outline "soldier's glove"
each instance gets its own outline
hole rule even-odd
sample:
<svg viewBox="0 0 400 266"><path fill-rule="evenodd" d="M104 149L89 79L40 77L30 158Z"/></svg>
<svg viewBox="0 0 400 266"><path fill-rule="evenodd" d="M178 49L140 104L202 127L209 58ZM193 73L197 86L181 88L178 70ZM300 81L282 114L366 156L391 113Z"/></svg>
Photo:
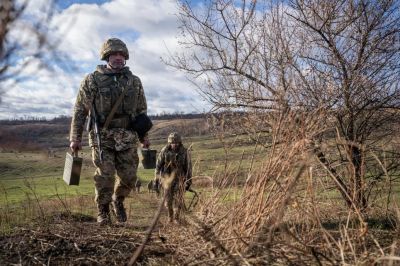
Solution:
<svg viewBox="0 0 400 266"><path fill-rule="evenodd" d="M140 138L139 137L139 141L142 143L142 147L145 149L149 149L150 147L150 142L147 136L146 137Z"/></svg>

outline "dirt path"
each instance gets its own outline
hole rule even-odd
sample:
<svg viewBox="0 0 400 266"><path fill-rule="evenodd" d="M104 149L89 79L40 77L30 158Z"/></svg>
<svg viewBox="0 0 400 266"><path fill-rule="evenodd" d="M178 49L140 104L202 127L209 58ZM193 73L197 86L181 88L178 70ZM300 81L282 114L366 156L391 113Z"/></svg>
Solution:
<svg viewBox="0 0 400 266"><path fill-rule="evenodd" d="M136 194L126 202L129 218L128 222L123 225L113 224L109 226L99 226L96 222L95 217L75 213L69 214L65 212L55 212L45 219L40 218L23 227L15 228L11 234L0 237L0 259L1 265L10 265L14 264L25 265L37 264L42 265L123 265L127 263L135 250L142 242L145 236L146 230L158 206L158 199L152 194L144 193ZM148 244L138 262L147 266L174 254L173 245L165 244L169 237L165 236L171 233L168 229L169 225L165 223L165 214L162 214L160 221Z"/></svg>

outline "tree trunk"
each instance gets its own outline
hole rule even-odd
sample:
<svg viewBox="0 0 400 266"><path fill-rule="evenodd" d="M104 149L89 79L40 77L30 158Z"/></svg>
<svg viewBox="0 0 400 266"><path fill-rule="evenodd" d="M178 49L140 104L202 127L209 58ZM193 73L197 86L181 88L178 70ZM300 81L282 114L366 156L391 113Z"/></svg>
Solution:
<svg viewBox="0 0 400 266"><path fill-rule="evenodd" d="M348 207L350 208L353 206L349 187L346 184L341 177L334 168L333 169L331 165L329 162L326 158L324 154L318 146L314 146L313 150L315 155L319 161L330 174L333 178L337 187L343 198L346 202Z"/></svg>
<svg viewBox="0 0 400 266"><path fill-rule="evenodd" d="M356 146L352 145L349 146L350 154L350 158L353 169L354 184L353 191L353 200L357 207L358 208L362 211L363 210L367 207L367 202L363 185L362 161L362 152L360 148Z"/></svg>

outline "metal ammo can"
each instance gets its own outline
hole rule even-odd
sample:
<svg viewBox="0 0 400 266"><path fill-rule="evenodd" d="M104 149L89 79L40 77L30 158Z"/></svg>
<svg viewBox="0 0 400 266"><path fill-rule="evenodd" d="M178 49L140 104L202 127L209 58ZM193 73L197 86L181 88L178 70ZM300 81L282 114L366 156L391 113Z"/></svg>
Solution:
<svg viewBox="0 0 400 266"><path fill-rule="evenodd" d="M142 152L142 164L144 169L154 169L156 166L156 158L157 150L151 149L142 149L141 154Z"/></svg>
<svg viewBox="0 0 400 266"><path fill-rule="evenodd" d="M71 155L71 154L67 152L66 157L63 176L63 180L69 185L79 185L81 171L82 165L82 158L78 157L78 153L74 151L74 155Z"/></svg>

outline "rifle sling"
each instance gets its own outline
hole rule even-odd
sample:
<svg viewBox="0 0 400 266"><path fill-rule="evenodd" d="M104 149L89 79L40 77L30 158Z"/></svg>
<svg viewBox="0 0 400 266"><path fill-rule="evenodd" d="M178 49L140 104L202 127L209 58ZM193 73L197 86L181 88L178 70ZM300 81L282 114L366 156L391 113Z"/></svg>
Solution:
<svg viewBox="0 0 400 266"><path fill-rule="evenodd" d="M113 119L115 113L117 109L121 103L125 94L127 90L127 87L131 85L132 81L132 79L133 78L129 77L127 84L123 89L119 97L115 103L108 116L107 117L102 129L102 130L106 130L110 124L112 119Z"/></svg>

